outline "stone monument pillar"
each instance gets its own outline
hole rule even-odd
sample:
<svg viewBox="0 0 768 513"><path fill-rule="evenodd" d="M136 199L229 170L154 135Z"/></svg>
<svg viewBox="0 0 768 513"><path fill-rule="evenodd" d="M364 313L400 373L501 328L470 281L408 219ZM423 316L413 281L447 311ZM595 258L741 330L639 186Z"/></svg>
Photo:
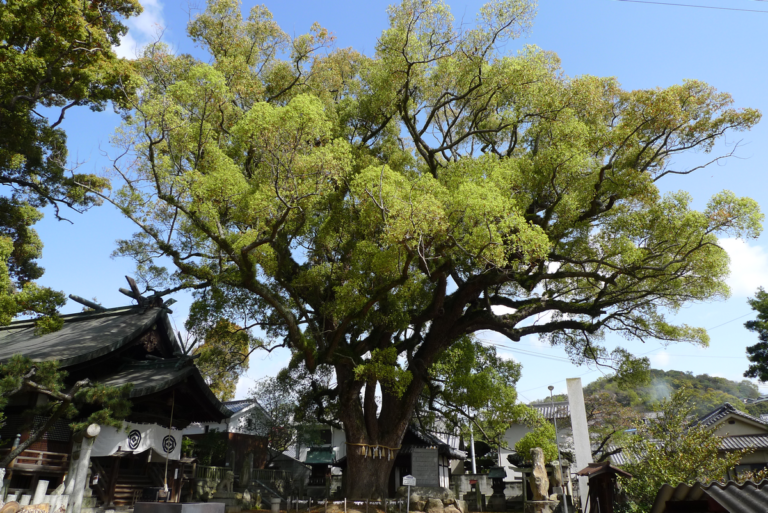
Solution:
<svg viewBox="0 0 768 513"><path fill-rule="evenodd" d="M80 513L82 505L85 488L88 484L88 474L90 462L90 456L95 438L100 432L100 426L97 424L90 424L83 434L82 445L80 451L80 456L77 463L75 475L73 481L73 490L67 513Z"/></svg>
<svg viewBox="0 0 768 513"><path fill-rule="evenodd" d="M558 501L551 501L549 495L549 480L544 462L544 456L541 448L533 448L531 451L531 458L533 462L533 468L529 483L532 491L532 500L525 503L525 513L552 513L558 504Z"/></svg>

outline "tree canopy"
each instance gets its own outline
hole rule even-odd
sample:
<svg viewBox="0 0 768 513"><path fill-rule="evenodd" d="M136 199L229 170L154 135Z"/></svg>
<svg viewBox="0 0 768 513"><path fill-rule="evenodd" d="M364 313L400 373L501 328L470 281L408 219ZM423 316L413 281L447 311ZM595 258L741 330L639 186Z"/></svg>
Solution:
<svg viewBox="0 0 768 513"><path fill-rule="evenodd" d="M32 226L43 217L40 208L51 205L57 218L62 219L61 207L80 212L102 201L99 197L77 183L84 183L97 192L109 187L109 181L96 175L76 173L69 167L65 133L60 126L68 109L78 106L87 106L93 110L103 110L109 101L119 101L125 98L125 89L130 89L131 65L115 55L112 49L126 32L124 19L142 11L137 0L105 0L94 3L71 0L19 0L0 4L0 137L0 183L8 192L0 198L0 324L6 324L19 313L40 316L38 328L44 332L61 326L55 312L66 301L61 293L36 285L34 281L42 276L44 270L34 261L41 256L42 244Z"/></svg>
<svg viewBox="0 0 768 513"><path fill-rule="evenodd" d="M768 381L768 294L761 286L756 293L754 298L748 300L750 306L757 314L757 319L745 322L745 327L750 331L757 334L759 342L751 346L747 347L747 357L750 362L748 369L744 374L745 377L757 378L763 381Z"/></svg>
<svg viewBox="0 0 768 513"><path fill-rule="evenodd" d="M458 24L440 1L407 0L389 9L389 26L380 35L373 56L334 47L332 34L316 24L307 34L289 38L260 6L244 18L235 0L212 0L189 26L189 36L211 54L210 62L175 54L161 44L150 46L136 65L144 79L114 140L130 156L114 163L125 184L115 195L102 194L138 225L136 236L119 242L118 253L137 259L147 288L160 295L190 288L211 317L265 332L265 347L287 346L293 354L290 371L302 375L307 399L320 414L335 411L350 443L397 447L424 388L432 383L431 370L448 348L477 331L492 330L514 341L530 335L564 347L575 362L598 361L626 374L647 368L647 360L633 358L629 349L605 350L600 341L609 332L640 341L653 338L707 345L704 329L669 322L666 315L689 303L727 296L728 256L717 244L718 233L752 238L760 233L762 217L755 202L726 191L714 196L703 211L694 210L687 192L660 193L658 182L672 175L686 175L701 167L677 168L674 157L688 152L711 153L724 133L750 129L761 117L755 109L734 109L732 97L694 79L665 88L626 91L615 78L566 77L555 54L528 45L514 55L503 52L504 44L526 33L535 15L535 3L527 0L493 0L481 9L474 25ZM366 460L353 451L348 456L350 496L384 495L391 462ZM170 270L157 263L159 257L168 257ZM228 301L217 307L216 294L224 294ZM724 157L708 156L700 166Z"/></svg>

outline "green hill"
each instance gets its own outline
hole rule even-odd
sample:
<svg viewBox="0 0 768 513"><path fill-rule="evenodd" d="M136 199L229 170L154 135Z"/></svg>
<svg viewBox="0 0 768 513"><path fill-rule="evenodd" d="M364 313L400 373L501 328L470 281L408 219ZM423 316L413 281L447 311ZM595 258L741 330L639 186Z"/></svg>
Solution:
<svg viewBox="0 0 768 513"><path fill-rule="evenodd" d="M650 411L658 401L669 396L682 386L687 385L694 391L693 399L696 406L695 414L702 415L727 402L739 409L753 415L768 414L768 402L751 405L744 404L744 399L755 399L761 396L755 383L745 380L739 382L703 374L694 376L691 372L654 370L651 371L651 381L645 386L637 386L630 389L621 389L613 377L602 377L583 388L585 397L601 391L606 391L615 394L617 401L623 405L633 407L640 411Z"/></svg>

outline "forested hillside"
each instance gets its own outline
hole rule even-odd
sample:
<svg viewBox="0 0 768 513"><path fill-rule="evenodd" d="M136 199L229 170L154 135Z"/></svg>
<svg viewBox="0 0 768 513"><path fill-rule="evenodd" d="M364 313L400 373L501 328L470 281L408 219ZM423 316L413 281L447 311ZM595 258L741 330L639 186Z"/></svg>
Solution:
<svg viewBox="0 0 768 513"><path fill-rule="evenodd" d="M696 406L694 411L697 415L706 413L727 402L744 411L756 415L768 412L768 403L744 404L743 400L760 398L760 394L756 385L748 380L743 380L738 382L719 377L710 376L706 374L694 375L689 372L656 370L652 369L649 383L644 386L637 386L627 389L620 388L618 382L612 377L601 378L586 386L584 390L585 397L603 391L615 394L616 400L624 406L631 406L642 411L649 411L661 399L669 396L684 385L688 385L693 391L693 400Z"/></svg>
<svg viewBox="0 0 768 513"><path fill-rule="evenodd" d="M675 391L686 385L692 389L692 399L695 405L694 414L702 415L727 402L739 409L753 415L768 414L768 402L753 404L745 404L744 399L756 399L761 397L757 386L749 380L732 381L725 378L710 376L706 374L694 375L692 373L672 370L668 371L652 369L650 373L650 380L647 385L621 388L618 381L611 376L600 378L583 388L585 399L600 392L608 392L615 396L617 402L624 406L632 407L639 412L651 411L656 403L663 398L668 397ZM567 400L567 395L555 396L555 400ZM533 402L549 402L549 397Z"/></svg>

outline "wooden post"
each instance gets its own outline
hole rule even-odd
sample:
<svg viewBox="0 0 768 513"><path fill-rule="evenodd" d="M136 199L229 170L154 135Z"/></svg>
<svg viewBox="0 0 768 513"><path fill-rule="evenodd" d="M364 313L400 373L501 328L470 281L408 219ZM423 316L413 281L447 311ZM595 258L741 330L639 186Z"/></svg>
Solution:
<svg viewBox="0 0 768 513"><path fill-rule="evenodd" d="M107 503L107 507L114 507L114 496L117 482L119 474L120 458L118 457L112 457L113 463L110 475L108 480Z"/></svg>
<svg viewBox="0 0 768 513"><path fill-rule="evenodd" d="M369 513L369 499L366 499L366 513Z"/></svg>

